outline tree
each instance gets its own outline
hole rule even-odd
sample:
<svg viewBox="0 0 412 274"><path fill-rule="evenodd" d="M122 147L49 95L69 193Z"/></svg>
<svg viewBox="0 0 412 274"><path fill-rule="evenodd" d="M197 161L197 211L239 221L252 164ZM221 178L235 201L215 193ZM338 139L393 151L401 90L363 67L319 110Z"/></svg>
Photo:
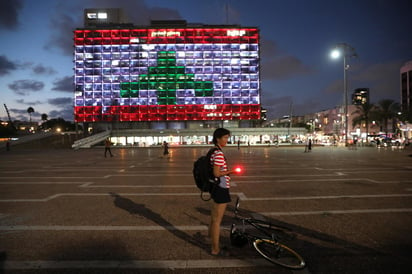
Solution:
<svg viewBox="0 0 412 274"><path fill-rule="evenodd" d="M358 115L352 118L352 127L354 127L359 124L360 126L364 121L366 128L366 142L368 142L369 128L369 123L372 113L375 109L376 107L372 104L366 103L357 106L357 110L356 110L351 114L354 115Z"/></svg>
<svg viewBox="0 0 412 274"><path fill-rule="evenodd" d="M33 107L29 107L27 110L28 113L30 118L30 124L32 120L31 119L31 115L34 111Z"/></svg>
<svg viewBox="0 0 412 274"><path fill-rule="evenodd" d="M383 126L383 130L385 133L387 137L388 134L388 121L391 119L395 118L400 109L400 107L399 103L395 102L394 100L388 99L383 99L378 102L377 107L377 117L378 115L380 121Z"/></svg>
<svg viewBox="0 0 412 274"><path fill-rule="evenodd" d="M44 113L44 114L41 115L41 120L43 121L47 121L48 119L48 115Z"/></svg>
<svg viewBox="0 0 412 274"><path fill-rule="evenodd" d="M58 127L62 132L67 131L71 131L75 130L75 124L65 120L61 118L56 118L58 119L52 119L45 121L47 122L42 123L42 128L45 129L50 129L57 130Z"/></svg>

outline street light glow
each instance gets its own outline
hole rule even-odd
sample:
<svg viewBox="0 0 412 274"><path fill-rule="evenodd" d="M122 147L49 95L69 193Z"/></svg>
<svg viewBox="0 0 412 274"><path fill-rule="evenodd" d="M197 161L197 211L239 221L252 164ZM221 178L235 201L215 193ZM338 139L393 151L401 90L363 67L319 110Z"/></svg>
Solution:
<svg viewBox="0 0 412 274"><path fill-rule="evenodd" d="M331 58L336 59L340 57L341 55L341 54L340 50L336 49L334 49L331 53Z"/></svg>

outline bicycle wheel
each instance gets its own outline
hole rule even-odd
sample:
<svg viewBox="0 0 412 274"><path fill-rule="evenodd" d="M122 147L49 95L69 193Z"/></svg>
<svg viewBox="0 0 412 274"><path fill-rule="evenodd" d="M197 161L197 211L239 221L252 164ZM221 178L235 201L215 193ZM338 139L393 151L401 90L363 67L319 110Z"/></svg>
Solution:
<svg viewBox="0 0 412 274"><path fill-rule="evenodd" d="M253 244L258 253L262 255L266 259L271 262L282 266L287 268L296 269L301 269L305 267L305 263L303 259L300 255L290 248L280 243L267 239L256 239Z"/></svg>

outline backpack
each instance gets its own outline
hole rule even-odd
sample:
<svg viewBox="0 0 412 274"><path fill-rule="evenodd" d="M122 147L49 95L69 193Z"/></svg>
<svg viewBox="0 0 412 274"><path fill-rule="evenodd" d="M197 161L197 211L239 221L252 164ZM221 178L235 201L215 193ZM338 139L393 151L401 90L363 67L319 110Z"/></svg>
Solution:
<svg viewBox="0 0 412 274"><path fill-rule="evenodd" d="M203 192L207 192L211 193L215 187L219 184L219 178L214 177L213 172L213 167L210 161L212 154L219 148L213 148L208 151L207 155L202 156L197 159L194 163L193 172L194 179L197 186L201 192L201 200L208 201L212 198L205 199L203 196Z"/></svg>

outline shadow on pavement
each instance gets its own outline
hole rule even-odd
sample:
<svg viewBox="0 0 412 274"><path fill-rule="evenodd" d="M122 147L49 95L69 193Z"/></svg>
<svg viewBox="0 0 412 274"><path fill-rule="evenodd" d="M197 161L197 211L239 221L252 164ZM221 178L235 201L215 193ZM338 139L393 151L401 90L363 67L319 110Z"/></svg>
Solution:
<svg viewBox="0 0 412 274"><path fill-rule="evenodd" d="M205 237L198 232L193 235L190 235L178 229L172 224L166 220L159 214L146 207L144 204L139 204L129 199L123 197L115 193L110 193L111 196L115 198L114 201L115 206L128 212L133 215L139 215L147 219L152 221L160 226L165 228L169 232L175 236L187 242L204 250L209 253L209 247L206 243Z"/></svg>
<svg viewBox="0 0 412 274"><path fill-rule="evenodd" d="M7 258L7 253L2 251L0 253L0 274L6 273L4 271L4 264Z"/></svg>
<svg viewBox="0 0 412 274"><path fill-rule="evenodd" d="M309 273L337 273L341 274L345 273L357 273L361 274L372 273L406 273L405 270L409 268L409 259L412 254L410 246L398 247L397 248L399 254L393 254L393 247L383 248L376 249L364 246L317 231L264 216L262 216L265 221L269 222L283 231L285 235L280 237L280 241L295 250L305 259ZM222 226L230 227L233 222L241 226L240 221L234 219L234 205L228 205L227 210L222 222ZM239 249L238 254L240 257L257 255L252 246L246 246ZM249 217L256 216L256 212L240 209L241 216ZM203 208L197 207L197 211L208 216L209 212Z"/></svg>

